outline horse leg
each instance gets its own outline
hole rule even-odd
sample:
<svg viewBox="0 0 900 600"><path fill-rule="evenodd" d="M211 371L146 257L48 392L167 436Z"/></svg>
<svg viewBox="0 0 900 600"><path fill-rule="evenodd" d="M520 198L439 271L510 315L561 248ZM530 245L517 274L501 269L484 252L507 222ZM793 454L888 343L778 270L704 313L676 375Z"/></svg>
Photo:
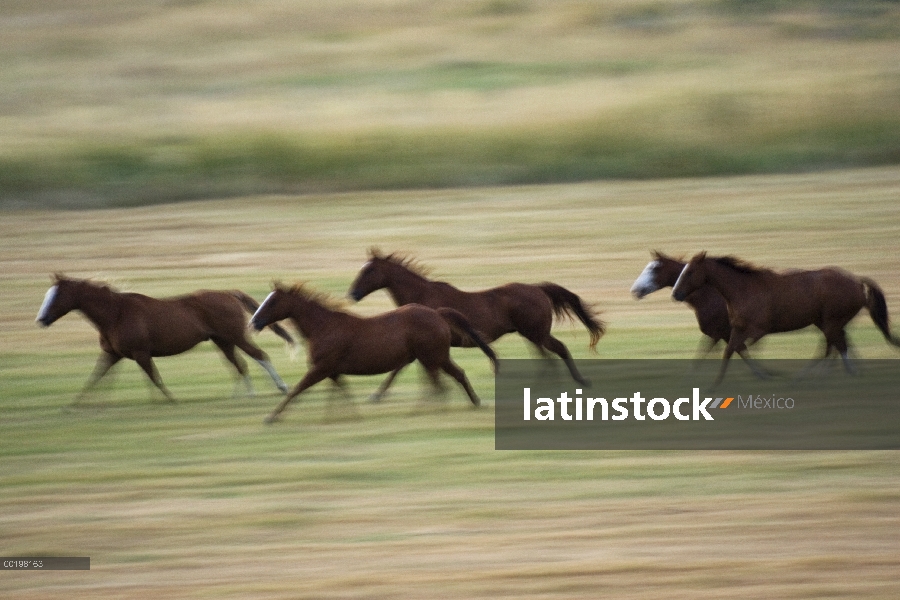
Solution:
<svg viewBox="0 0 900 600"><path fill-rule="evenodd" d="M148 352L134 352L132 357L144 371L157 388L162 392L169 402L175 402L175 399L165 386L162 381L156 368L151 356Z"/></svg>
<svg viewBox="0 0 900 600"><path fill-rule="evenodd" d="M832 343L826 338L822 346L822 351L820 355L812 358L792 379L797 382L804 379L816 370L821 375L830 368L830 362L825 363L825 368L818 368L831 356L834 349ZM823 334L825 333L823 329Z"/></svg>
<svg viewBox="0 0 900 600"><path fill-rule="evenodd" d="M445 399L447 391L440 377L440 373L441 365L438 365L421 363L423 368L437 395L438 399L443 400Z"/></svg>
<svg viewBox="0 0 900 600"><path fill-rule="evenodd" d="M324 370L316 368L314 365L295 387L278 405L274 411L265 419L265 423L272 423L277 420L278 416L292 400L305 390L328 377Z"/></svg>
<svg viewBox="0 0 900 600"><path fill-rule="evenodd" d="M695 361L705 359L713 350L720 340L705 335L700 341Z"/></svg>
<svg viewBox="0 0 900 600"><path fill-rule="evenodd" d="M850 375L858 375L858 370L855 365L851 362L849 354L849 346L845 330L841 328L834 333L829 339L827 343L834 347L839 353L842 359L845 369Z"/></svg>
<svg viewBox="0 0 900 600"><path fill-rule="evenodd" d="M548 334L541 344L539 345L556 354L562 358L568 368L573 379L580 384L586 387L590 387L590 381L586 379L579 373L568 349L560 340Z"/></svg>
<svg viewBox="0 0 900 600"><path fill-rule="evenodd" d="M471 386L465 374L465 372L448 357L447 361L441 366L441 369L456 380L465 390L472 404L476 407L480 407L480 400Z"/></svg>
<svg viewBox="0 0 900 600"><path fill-rule="evenodd" d="M94 370L83 388L73 401L73 405L77 405L86 395L99 381L103 377L107 374L112 367L123 358L119 355L106 351L102 351L96 363Z"/></svg>
<svg viewBox="0 0 900 600"><path fill-rule="evenodd" d="M758 379L767 379L773 375L766 370L753 359L750 356L746 348L745 347L736 351Z"/></svg>
<svg viewBox="0 0 900 600"><path fill-rule="evenodd" d="M248 374L246 361L235 353L235 344L220 338L214 337L211 339L217 346L229 362L233 365L244 382L249 396L254 396L255 392ZM237 386L236 384L233 396L237 397Z"/></svg>
<svg viewBox="0 0 900 600"><path fill-rule="evenodd" d="M705 358L713 351L719 340L707 335L703 335L699 342L697 351L692 364L692 368L694 371L698 371L702 365Z"/></svg>
<svg viewBox="0 0 900 600"><path fill-rule="evenodd" d="M737 350L746 354L746 348L745 343L749 336L745 333L732 330L732 333L724 352L720 369L718 374L713 384L713 388L717 388L724 378L731 357ZM753 364L749 362L747 364Z"/></svg>
<svg viewBox="0 0 900 600"><path fill-rule="evenodd" d="M739 347L735 350L758 379L767 379L773 375L750 357L746 343L741 343Z"/></svg>
<svg viewBox="0 0 900 600"><path fill-rule="evenodd" d="M385 393L401 370L405 368L410 363L408 363L391 372L385 380L380 386L369 398L369 402L376 403L381 401Z"/></svg>
<svg viewBox="0 0 900 600"><path fill-rule="evenodd" d="M236 342L237 347L238 347L252 358L267 372L274 382L277 388L283 393L287 393L288 387L279 375L271 363L267 354L259 348L245 339Z"/></svg>

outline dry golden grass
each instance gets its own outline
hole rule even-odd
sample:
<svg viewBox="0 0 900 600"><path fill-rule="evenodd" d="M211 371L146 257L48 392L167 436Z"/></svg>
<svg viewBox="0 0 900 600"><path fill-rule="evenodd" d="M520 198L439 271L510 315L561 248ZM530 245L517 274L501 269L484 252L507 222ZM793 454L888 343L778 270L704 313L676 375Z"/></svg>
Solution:
<svg viewBox="0 0 900 600"><path fill-rule="evenodd" d="M158 296L204 287L241 288L261 299L273 278L307 280L316 288L342 296L371 246L413 253L440 278L474 290L507 281L556 281L597 304L611 327L598 346L599 357L691 357L699 336L691 313L662 292L636 303L627 292L654 247L673 253L732 253L778 269L836 264L880 281L895 317L900 309L897 241L900 237L900 169L890 168L791 176L628 182L416 192L264 197L103 211L6 213L0 223L0 465L0 554L91 555L91 572L0 572L2 592L16 599L153 597L166 598L596 598L754 599L819 597L885 599L900 595L898 529L900 471L895 452L503 452L493 451L492 377L480 352L453 351L488 406L475 412L453 388L445 403L422 399L419 377L410 372L383 405L345 404L315 387L273 427L261 423L276 401L261 370L252 371L261 396L231 398L231 379L211 347L157 362L163 377L180 402L172 407L152 399L136 366L124 364L115 381L81 409L65 409L92 367L97 350L95 332L75 314L42 331L32 323L52 271L112 280L122 287ZM808 332L774 337L758 350L759 356L800 357L814 354L820 339ZM897 358L864 314L849 329L860 357ZM289 362L274 335L257 336L287 381L298 381L305 366ZM578 358L589 358L586 331L559 324L558 333ZM495 346L502 357L529 356L525 343L509 335ZM390 307L386 295L378 292L352 309L371 314ZM374 388L378 378L354 378L350 389L358 400Z"/></svg>

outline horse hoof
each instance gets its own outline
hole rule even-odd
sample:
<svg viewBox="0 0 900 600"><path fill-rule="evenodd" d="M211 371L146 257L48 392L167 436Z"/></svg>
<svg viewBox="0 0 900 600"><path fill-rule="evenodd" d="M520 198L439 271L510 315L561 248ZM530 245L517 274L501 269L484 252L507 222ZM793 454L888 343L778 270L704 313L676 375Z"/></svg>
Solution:
<svg viewBox="0 0 900 600"><path fill-rule="evenodd" d="M278 418L276 415L269 415L264 419L264 423L268 425L276 422Z"/></svg>
<svg viewBox="0 0 900 600"><path fill-rule="evenodd" d="M382 395L378 394L373 394L368 397L368 402L371 403L380 403L382 399Z"/></svg>

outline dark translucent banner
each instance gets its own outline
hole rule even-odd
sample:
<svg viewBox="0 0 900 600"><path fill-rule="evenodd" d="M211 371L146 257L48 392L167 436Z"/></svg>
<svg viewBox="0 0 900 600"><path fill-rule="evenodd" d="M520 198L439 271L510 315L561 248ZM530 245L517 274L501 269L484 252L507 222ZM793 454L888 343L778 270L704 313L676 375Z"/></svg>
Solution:
<svg viewBox="0 0 900 600"><path fill-rule="evenodd" d="M774 360L754 361L767 375L757 378L742 360L734 358L722 383L713 388L720 360L599 360L575 361L589 385L575 383L560 360L500 360L495 380L495 449L502 450L555 449L697 449L802 450L900 449L900 360L855 360L855 376L846 372L840 360L827 360L814 364L807 360Z"/></svg>
<svg viewBox="0 0 900 600"><path fill-rule="evenodd" d="M0 557L0 570L90 570L90 557L42 557Z"/></svg>

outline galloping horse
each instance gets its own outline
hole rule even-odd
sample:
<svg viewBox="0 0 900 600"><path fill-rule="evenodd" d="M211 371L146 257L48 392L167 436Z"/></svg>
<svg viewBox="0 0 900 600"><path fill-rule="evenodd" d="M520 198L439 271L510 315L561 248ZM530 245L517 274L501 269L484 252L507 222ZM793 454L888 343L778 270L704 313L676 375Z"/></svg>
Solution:
<svg viewBox="0 0 900 600"><path fill-rule="evenodd" d="M605 330L605 325L577 295L557 284L543 283L536 285L513 283L477 292L462 291L447 283L428 279L424 270L414 264L412 260L391 254L384 256L376 249L369 249L368 262L364 265L350 288L349 296L356 301L377 290L385 288L398 306L417 303L436 309L443 307L453 308L463 314L488 343L508 333L517 332L535 345L543 355L548 350L562 357L575 381L586 385L587 381L579 374L566 346L551 334L554 313L557 317L574 315L584 324L590 333L590 347L593 351ZM471 346L465 340L454 336L453 346Z"/></svg>
<svg viewBox="0 0 900 600"><path fill-rule="evenodd" d="M94 371L76 402L102 378L122 358L134 359L168 400L175 401L161 379L151 358L180 354L207 340L213 341L236 369L252 393L246 362L235 351L236 346L256 360L269 374L282 393L288 389L271 364L266 353L247 339L246 311L253 311L259 306L253 298L240 291L199 291L192 294L166 299L157 299L135 293L121 293L106 285L56 274L35 320L45 328L72 310L78 310L99 330L101 351ZM280 326L273 326L273 331L293 346L294 339Z"/></svg>
<svg viewBox="0 0 900 600"><path fill-rule="evenodd" d="M251 318L251 325L257 330L283 319L290 319L308 343L309 370L265 421L272 423L292 400L306 389L327 378L342 388L341 375L371 375L391 372L390 380L407 365L417 360L423 365L435 386L440 388L439 370L446 372L464 388L473 405L479 406L480 402L462 369L450 359L450 344L453 333L466 336L486 354L496 367L496 355L461 314L451 309L433 309L414 304L372 317L360 317L341 310L333 301L300 285L289 288L277 284Z"/></svg>
<svg viewBox="0 0 900 600"><path fill-rule="evenodd" d="M694 311L700 330L709 340L702 354L708 354L721 341L729 342L731 331L727 305L723 296L711 285L705 284L688 294L684 300ZM630 291L635 298L639 300L652 293L666 287L674 286L679 276L687 264L681 260L673 258L655 250L651 252L653 259L644 269L635 281ZM747 361L746 345L736 350Z"/></svg>
<svg viewBox="0 0 900 600"><path fill-rule="evenodd" d="M681 273L673 289L673 298L683 302L692 292L705 285L711 285L724 297L728 305L732 330L715 385L723 380L731 355L749 341L756 341L769 333L788 332L814 325L824 333L826 343L823 358L828 357L834 349L841 354L847 372L855 372L849 358L845 327L865 306L876 325L890 344L900 347L900 340L891 333L886 302L883 292L873 280L855 276L833 267L810 271L800 270L781 273L758 267L734 257L708 257L705 251L693 257Z"/></svg>

